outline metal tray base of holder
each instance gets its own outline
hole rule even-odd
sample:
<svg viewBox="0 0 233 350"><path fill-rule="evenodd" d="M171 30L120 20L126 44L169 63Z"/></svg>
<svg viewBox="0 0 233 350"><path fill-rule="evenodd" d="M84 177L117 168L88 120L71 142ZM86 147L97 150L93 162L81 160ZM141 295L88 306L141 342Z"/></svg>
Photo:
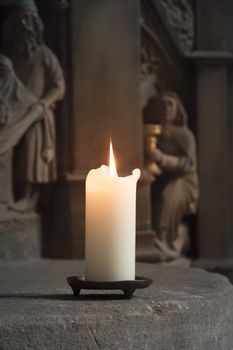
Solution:
<svg viewBox="0 0 233 350"><path fill-rule="evenodd" d="M69 284L73 291L74 296L79 296L82 289L99 290L122 290L124 294L125 298L131 299L136 289L138 289L147 288L152 282L152 280L148 278L137 276L136 276L135 280L116 281L108 282L104 282L88 281L82 276L71 276L67 278L68 285Z"/></svg>

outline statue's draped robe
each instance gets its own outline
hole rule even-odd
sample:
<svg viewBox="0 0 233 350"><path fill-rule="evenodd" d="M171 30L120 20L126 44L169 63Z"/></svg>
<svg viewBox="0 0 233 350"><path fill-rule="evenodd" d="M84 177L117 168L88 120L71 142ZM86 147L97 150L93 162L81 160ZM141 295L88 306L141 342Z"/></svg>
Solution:
<svg viewBox="0 0 233 350"><path fill-rule="evenodd" d="M57 176L55 150L56 145L55 134L55 125L53 109L54 105L50 108L46 109L43 121L34 125L26 134L22 143L17 150L17 156L20 161L20 166L23 170L18 178L19 182L44 183L56 180ZM51 95L54 101L60 100L64 94L64 80L62 71L59 63L56 57L48 47L41 45L28 57L17 57L17 59L12 56L11 58L14 64L14 68L19 78L35 96L41 100L48 95ZM53 157L49 163L44 156L46 150L51 150Z"/></svg>
<svg viewBox="0 0 233 350"><path fill-rule="evenodd" d="M0 98L9 108L9 112L6 126L0 130L0 203L4 204L8 204L13 201L12 190L12 152L15 145L17 145L24 134L30 127L32 125L41 118L44 110L43 106L37 103L38 99L32 94L28 90L19 80L14 73L13 70L7 70L7 76L2 75L0 78Z"/></svg>
<svg viewBox="0 0 233 350"><path fill-rule="evenodd" d="M178 225L186 214L195 212L198 199L198 181L196 165L196 148L194 136L186 126L170 126L164 128L162 135L160 137L158 147L162 152L160 166L162 170L162 175L158 177L153 185L152 190L154 221L154 227L157 233L160 237L165 236L168 244L173 247L173 242L177 237Z"/></svg>

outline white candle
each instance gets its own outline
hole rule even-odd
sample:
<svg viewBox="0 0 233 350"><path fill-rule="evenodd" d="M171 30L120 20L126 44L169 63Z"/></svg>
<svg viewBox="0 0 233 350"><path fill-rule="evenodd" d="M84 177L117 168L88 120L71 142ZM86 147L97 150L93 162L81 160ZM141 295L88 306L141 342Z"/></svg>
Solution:
<svg viewBox="0 0 233 350"><path fill-rule="evenodd" d="M136 229L136 185L140 175L140 169L133 170L132 175L124 177L119 177L116 171L113 153L111 147L110 152L110 167L103 165L99 168L90 170L87 176L86 183L86 218L85 249L85 279L91 281L96 281L103 282L110 281L131 280L135 280L135 251Z"/></svg>

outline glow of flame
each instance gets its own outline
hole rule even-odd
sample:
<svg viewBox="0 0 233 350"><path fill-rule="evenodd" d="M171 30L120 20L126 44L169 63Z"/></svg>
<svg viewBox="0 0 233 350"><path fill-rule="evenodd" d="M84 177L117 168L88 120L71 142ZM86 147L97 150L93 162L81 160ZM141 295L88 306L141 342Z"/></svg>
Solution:
<svg viewBox="0 0 233 350"><path fill-rule="evenodd" d="M110 154L109 161L110 171L110 175L115 176L113 175L117 175L115 160L113 150L112 143L110 140Z"/></svg>

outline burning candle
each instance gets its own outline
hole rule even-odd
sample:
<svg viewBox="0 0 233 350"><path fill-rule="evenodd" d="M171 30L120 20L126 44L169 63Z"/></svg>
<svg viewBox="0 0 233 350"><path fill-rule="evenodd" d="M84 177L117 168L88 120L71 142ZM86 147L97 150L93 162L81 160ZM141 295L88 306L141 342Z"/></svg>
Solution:
<svg viewBox="0 0 233 350"><path fill-rule="evenodd" d="M140 169L133 170L132 175L124 177L118 176L117 172L111 142L110 144L110 166L103 165L99 168L90 170L87 176L86 183L86 216L85 223L86 227L85 238L85 279L91 281L105 282L110 281L131 280L135 280L135 252L136 230L136 185L140 175Z"/></svg>

